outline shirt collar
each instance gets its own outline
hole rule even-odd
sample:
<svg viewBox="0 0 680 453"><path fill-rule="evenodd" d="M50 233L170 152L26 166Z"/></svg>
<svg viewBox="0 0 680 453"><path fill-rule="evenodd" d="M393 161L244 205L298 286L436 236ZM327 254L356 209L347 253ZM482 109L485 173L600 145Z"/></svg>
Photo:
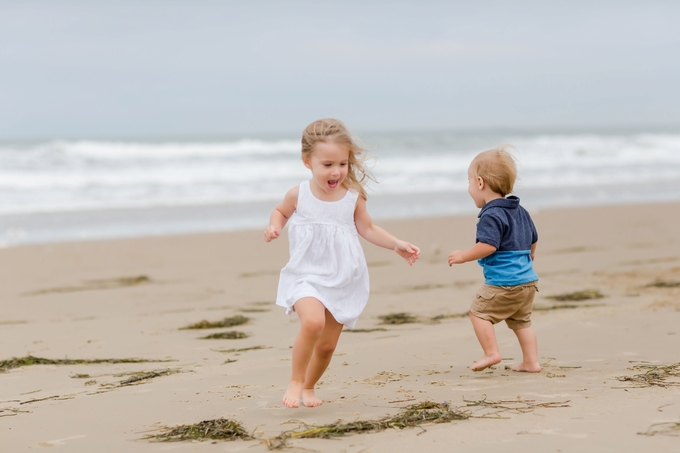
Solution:
<svg viewBox="0 0 680 453"><path fill-rule="evenodd" d="M506 198L501 198L495 199L489 202L483 206L478 215L478 218L481 217L486 210L493 207L499 207L507 209L515 209L519 206L520 200L517 196L511 195Z"/></svg>

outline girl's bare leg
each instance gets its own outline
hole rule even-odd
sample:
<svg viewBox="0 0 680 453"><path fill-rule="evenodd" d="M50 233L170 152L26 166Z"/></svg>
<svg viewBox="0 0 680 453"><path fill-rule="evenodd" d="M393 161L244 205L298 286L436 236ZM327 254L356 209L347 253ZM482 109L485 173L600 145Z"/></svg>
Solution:
<svg viewBox="0 0 680 453"><path fill-rule="evenodd" d="M475 363L471 368L474 371L480 371L485 369L500 362L501 358L497 343L493 324L489 321L480 318L469 312L469 316L473 325L474 330L479 342L483 349L484 353L484 357Z"/></svg>
<svg viewBox="0 0 680 453"><path fill-rule="evenodd" d="M283 403L288 407L294 408L299 406L305 378L311 357L313 353L315 346L324 330L325 322L325 313L326 309L320 301L314 298L304 298L297 301L294 306L295 310L299 317L301 325L298 333L294 341L292 355L292 373L288 387L283 397Z"/></svg>
<svg viewBox="0 0 680 453"><path fill-rule="evenodd" d="M330 312L326 309L325 314L325 326L320 338L317 342L311 357L307 370L302 392L302 403L308 407L315 407L321 405L322 401L315 394L314 387L325 371L330 363L340 335L344 326L337 322Z"/></svg>
<svg viewBox="0 0 680 453"><path fill-rule="evenodd" d="M541 372L541 367L538 360L538 351L536 335L533 328L529 327L514 331L519 341L523 355L523 359L522 363L510 367L513 371L530 372Z"/></svg>

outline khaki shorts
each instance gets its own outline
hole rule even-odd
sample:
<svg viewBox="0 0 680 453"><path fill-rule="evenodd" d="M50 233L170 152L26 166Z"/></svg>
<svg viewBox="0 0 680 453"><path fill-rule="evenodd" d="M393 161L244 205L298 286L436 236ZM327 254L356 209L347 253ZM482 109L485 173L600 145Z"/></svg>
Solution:
<svg viewBox="0 0 680 453"><path fill-rule="evenodd" d="M523 329L531 326L531 322L532 304L538 288L535 281L515 286L494 286L485 284L479 289L471 306L469 312L479 318L489 321L493 324L505 320L508 327L513 330Z"/></svg>

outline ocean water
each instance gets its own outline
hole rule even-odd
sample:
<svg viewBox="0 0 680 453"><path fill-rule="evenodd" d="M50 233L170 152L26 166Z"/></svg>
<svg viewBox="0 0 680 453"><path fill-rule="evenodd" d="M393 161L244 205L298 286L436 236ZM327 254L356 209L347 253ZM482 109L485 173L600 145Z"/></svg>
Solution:
<svg viewBox="0 0 680 453"><path fill-rule="evenodd" d="M0 246L47 242L216 231L266 227L270 211L288 189L310 176L300 160L300 147L298 135L232 137L227 139L134 141L128 140L53 140L29 142L0 142ZM512 144L518 161L519 177L515 190L527 208L680 200L680 132L615 131L610 132L492 131L432 131L359 134L370 158L368 164L378 182L369 184L369 211L377 219L432 216L476 211L467 194L467 169L470 161L478 152L500 144Z"/></svg>

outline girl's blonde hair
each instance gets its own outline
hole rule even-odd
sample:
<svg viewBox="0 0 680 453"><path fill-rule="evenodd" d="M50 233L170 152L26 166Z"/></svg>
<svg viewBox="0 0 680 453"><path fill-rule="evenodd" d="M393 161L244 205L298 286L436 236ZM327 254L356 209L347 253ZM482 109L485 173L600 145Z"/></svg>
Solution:
<svg viewBox="0 0 680 453"><path fill-rule="evenodd" d="M373 177L365 167L365 162L366 158L361 156L365 151L352 137L344 124L338 120L330 118L317 120L306 127L302 134L302 159L309 159L313 153L314 147L318 142L333 143L347 147L349 151L348 168L347 176L343 182L343 186L348 189L355 189L364 199L368 199L365 188L368 179L375 181Z"/></svg>
<svg viewBox="0 0 680 453"><path fill-rule="evenodd" d="M495 192L503 196L512 193L517 174L517 170L514 158L508 150L513 148L508 145L502 145L495 148L482 152L475 157L470 165L471 171L475 177L481 177L488 186Z"/></svg>

